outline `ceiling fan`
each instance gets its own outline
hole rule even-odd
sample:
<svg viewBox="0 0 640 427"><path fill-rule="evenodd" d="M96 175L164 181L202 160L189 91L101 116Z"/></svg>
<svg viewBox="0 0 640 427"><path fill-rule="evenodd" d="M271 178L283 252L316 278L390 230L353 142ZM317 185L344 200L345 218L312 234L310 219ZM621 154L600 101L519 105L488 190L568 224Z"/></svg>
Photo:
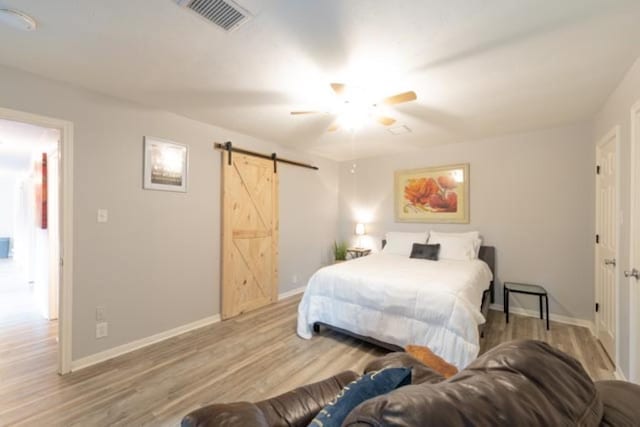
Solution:
<svg viewBox="0 0 640 427"><path fill-rule="evenodd" d="M389 126L395 123L397 120L386 115L380 110L380 105L395 105L416 100L417 98L416 93L412 91L405 92L384 98L377 103L373 103L364 100L364 96L356 90L342 83L331 83L330 85L334 92L340 99L338 106L333 111L292 111L290 115L321 114L333 114L337 116L336 121L327 129L330 133L343 127L353 130L361 126L367 119L372 118L384 126Z"/></svg>

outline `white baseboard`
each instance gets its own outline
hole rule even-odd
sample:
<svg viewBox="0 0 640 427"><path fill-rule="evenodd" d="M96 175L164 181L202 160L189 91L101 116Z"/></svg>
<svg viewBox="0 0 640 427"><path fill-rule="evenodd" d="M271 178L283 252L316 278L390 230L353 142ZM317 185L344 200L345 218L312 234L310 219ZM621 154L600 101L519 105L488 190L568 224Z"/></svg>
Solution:
<svg viewBox="0 0 640 427"><path fill-rule="evenodd" d="M555 322L578 326L585 327L590 331L592 335L595 335L595 327L594 322L589 320L576 318L550 313L550 320ZM519 307L510 307L509 312L514 314L539 318L539 311L526 309ZM504 308L502 304L491 304L490 309L503 312Z"/></svg>
<svg viewBox="0 0 640 427"><path fill-rule="evenodd" d="M306 288L306 285L305 285L279 294L278 299L278 301L285 299L290 297L304 292Z"/></svg>
<svg viewBox="0 0 640 427"><path fill-rule="evenodd" d="M184 325L144 338L88 356L72 361L71 370L76 371L114 358L139 349L165 340L199 328L219 322L221 320L220 313L194 322ZM279 301L304 292L307 286L302 286L279 294L278 299Z"/></svg>
<svg viewBox="0 0 640 427"><path fill-rule="evenodd" d="M142 348L168 339L196 329L216 323L222 319L219 313L188 324L184 325L144 338L97 353L72 361L71 366L71 371L76 371L114 358ZM279 294L278 299L279 301L304 292L307 286L302 286Z"/></svg>
<svg viewBox="0 0 640 427"><path fill-rule="evenodd" d="M76 371L114 358L122 355L165 340L190 331L219 322L221 318L219 314L216 314L191 323L187 324L144 338L97 353L72 361L71 366L71 371Z"/></svg>

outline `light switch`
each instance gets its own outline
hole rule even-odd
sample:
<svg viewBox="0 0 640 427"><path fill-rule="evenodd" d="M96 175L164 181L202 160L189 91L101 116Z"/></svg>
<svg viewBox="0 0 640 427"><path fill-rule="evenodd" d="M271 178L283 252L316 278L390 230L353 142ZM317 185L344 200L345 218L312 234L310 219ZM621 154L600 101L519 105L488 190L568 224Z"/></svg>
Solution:
<svg viewBox="0 0 640 427"><path fill-rule="evenodd" d="M100 223L107 223L108 221L108 210L106 209L98 209L97 214L97 222Z"/></svg>
<svg viewBox="0 0 640 427"><path fill-rule="evenodd" d="M96 309L96 321L99 322L104 322L106 319L106 310L104 306L97 306Z"/></svg>

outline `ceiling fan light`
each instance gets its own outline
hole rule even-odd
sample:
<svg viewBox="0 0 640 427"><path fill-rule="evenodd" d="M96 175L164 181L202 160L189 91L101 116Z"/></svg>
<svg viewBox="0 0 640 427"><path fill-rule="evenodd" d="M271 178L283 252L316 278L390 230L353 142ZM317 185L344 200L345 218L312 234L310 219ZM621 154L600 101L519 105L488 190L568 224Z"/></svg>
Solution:
<svg viewBox="0 0 640 427"><path fill-rule="evenodd" d="M366 111L359 109L353 108L355 109L348 109L340 115L338 120L341 127L346 129L350 131L355 131L361 129L367 119L368 115Z"/></svg>

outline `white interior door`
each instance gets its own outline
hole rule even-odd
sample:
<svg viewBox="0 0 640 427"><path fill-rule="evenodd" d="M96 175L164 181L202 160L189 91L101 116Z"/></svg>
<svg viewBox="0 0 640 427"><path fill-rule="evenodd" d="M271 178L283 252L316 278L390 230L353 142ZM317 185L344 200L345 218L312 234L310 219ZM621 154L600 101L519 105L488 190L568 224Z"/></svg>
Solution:
<svg viewBox="0 0 640 427"><path fill-rule="evenodd" d="M631 220L630 251L630 261L629 270L625 271L625 275L629 281L630 293L630 346L631 350L630 365L630 380L640 384L640 270L640 100L631 110L631 185L630 192L631 212L630 216Z"/></svg>
<svg viewBox="0 0 640 427"><path fill-rule="evenodd" d="M597 335L611 359L615 361L616 317L617 291L616 287L617 225L617 154L618 132L616 128L605 137L598 145L596 149L597 174L596 179L596 266L595 270L596 284L596 327Z"/></svg>

